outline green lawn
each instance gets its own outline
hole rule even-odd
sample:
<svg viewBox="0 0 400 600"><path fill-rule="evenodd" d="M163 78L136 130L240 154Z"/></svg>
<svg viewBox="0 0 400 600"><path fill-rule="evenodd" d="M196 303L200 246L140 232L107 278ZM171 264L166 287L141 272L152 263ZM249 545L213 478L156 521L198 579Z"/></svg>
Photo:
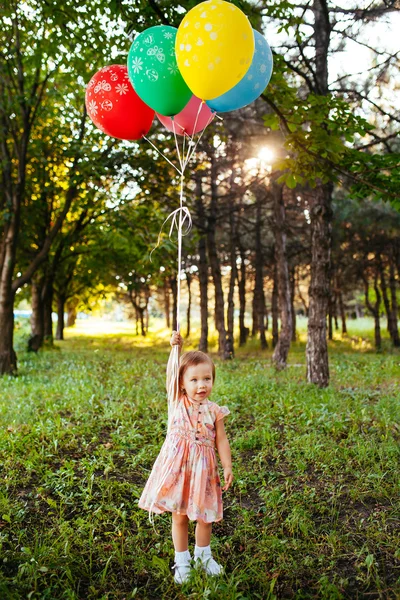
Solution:
<svg viewBox="0 0 400 600"><path fill-rule="evenodd" d="M226 576L211 580L196 572L191 583L182 588L174 586L172 575L173 553L169 515L156 517L154 530L145 512L137 509L137 501L165 434L166 408L164 377L168 348L168 332L161 330L144 341L134 336L129 326L108 324L98 331L85 332L86 322L67 332L67 340L37 356L24 353L24 327L17 337L19 377L0 379L0 599L85 599L245 599L304 598L327 599L400 598L400 569L399 528L400 354L391 350L387 338L381 355L372 350L372 322L366 319L349 323L350 336L342 340L338 333L330 344L332 384L323 391L305 383L304 330L292 351L288 370L277 374L270 366L271 349L261 353L255 340L224 365L217 360L217 379L212 399L232 409L226 423L233 453L235 482L225 498L225 519L215 525L212 543L216 558L225 565Z"/></svg>

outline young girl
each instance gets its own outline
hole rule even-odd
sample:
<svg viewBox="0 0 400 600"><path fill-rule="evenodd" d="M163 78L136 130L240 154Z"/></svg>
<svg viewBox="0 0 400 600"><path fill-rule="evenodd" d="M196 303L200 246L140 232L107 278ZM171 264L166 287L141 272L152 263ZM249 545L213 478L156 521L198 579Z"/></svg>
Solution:
<svg viewBox="0 0 400 600"><path fill-rule="evenodd" d="M167 511L172 513L172 536L175 549L175 583L184 583L189 578L191 557L188 547L188 520L197 521L195 534L196 542L194 557L209 575L219 575L223 568L212 557L210 546L212 523L222 520L223 515L222 494L215 450L216 445L224 471L224 491L228 490L233 480L230 448L224 427L224 419L230 412L227 407L220 407L209 399L215 379L215 366L209 357L201 351L186 352L181 358L179 369L177 402L169 402L169 415L167 435L139 501L139 507L154 513L162 513ZM179 333L173 332L171 346L177 345L180 353L183 343ZM167 391L169 390L172 374L172 349L167 368Z"/></svg>

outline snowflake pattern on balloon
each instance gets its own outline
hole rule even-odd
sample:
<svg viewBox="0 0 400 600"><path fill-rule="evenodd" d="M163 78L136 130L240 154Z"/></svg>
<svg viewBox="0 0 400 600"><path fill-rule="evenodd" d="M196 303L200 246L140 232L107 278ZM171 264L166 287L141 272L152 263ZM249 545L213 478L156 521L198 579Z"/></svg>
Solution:
<svg viewBox="0 0 400 600"><path fill-rule="evenodd" d="M151 56L155 56L155 57L159 62L164 63L165 61L165 57L164 52L162 48L157 46L153 46L155 47L151 48L147 51L147 55Z"/></svg>
<svg viewBox="0 0 400 600"><path fill-rule="evenodd" d="M138 75L143 68L143 62L141 58L137 57L135 57L132 61L132 66L133 72Z"/></svg>
<svg viewBox="0 0 400 600"><path fill-rule="evenodd" d="M164 38L168 39L172 39L173 38L173 34L170 32L165 32L164 34Z"/></svg>
<svg viewBox="0 0 400 600"><path fill-rule="evenodd" d="M116 89L116 92L121 96L126 94L127 93L129 89L127 84L121 83L123 84L118 84L115 89Z"/></svg>
<svg viewBox="0 0 400 600"><path fill-rule="evenodd" d="M105 80L103 80L99 82L98 83L94 89L94 92L97 93L101 91L110 91L111 89L111 85Z"/></svg>
<svg viewBox="0 0 400 600"><path fill-rule="evenodd" d="M173 75L177 74L179 70L176 61L174 62L169 63L168 67L168 71L169 71L171 75Z"/></svg>
<svg viewBox="0 0 400 600"><path fill-rule="evenodd" d="M88 103L88 107L89 113L95 116L97 115L98 110L98 106L96 102L97 101L92 100Z"/></svg>

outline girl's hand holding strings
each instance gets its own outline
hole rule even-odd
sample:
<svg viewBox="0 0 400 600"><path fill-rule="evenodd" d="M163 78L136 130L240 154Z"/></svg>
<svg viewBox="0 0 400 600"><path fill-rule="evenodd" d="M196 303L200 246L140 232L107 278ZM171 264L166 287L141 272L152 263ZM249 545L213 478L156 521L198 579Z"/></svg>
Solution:
<svg viewBox="0 0 400 600"><path fill-rule="evenodd" d="M171 346L178 345L181 349L183 345L183 340L179 332L173 331L172 334L170 342L170 343Z"/></svg>

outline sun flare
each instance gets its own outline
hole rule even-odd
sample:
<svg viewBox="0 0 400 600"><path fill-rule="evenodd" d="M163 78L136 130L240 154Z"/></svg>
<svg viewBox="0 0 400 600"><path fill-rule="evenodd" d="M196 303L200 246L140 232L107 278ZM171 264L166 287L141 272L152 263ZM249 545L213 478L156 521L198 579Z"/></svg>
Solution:
<svg viewBox="0 0 400 600"><path fill-rule="evenodd" d="M264 146L259 150L258 155L259 160L269 165L274 161L275 155L272 149L266 146Z"/></svg>

